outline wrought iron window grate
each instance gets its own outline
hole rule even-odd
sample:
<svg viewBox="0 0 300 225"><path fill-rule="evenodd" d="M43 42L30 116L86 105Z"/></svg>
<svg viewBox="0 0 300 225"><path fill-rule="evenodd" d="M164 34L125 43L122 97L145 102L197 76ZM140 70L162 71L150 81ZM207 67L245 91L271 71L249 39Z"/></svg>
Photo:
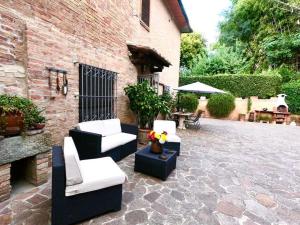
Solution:
<svg viewBox="0 0 300 225"><path fill-rule="evenodd" d="M138 78L138 83L142 83L144 81L148 81L151 87L153 87L156 91L157 92L158 92L159 86L159 74L149 74L145 75L139 75Z"/></svg>
<svg viewBox="0 0 300 225"><path fill-rule="evenodd" d="M85 121L109 119L117 117L117 73L112 71L107 70L84 64L79 64L79 121L81 122Z"/></svg>

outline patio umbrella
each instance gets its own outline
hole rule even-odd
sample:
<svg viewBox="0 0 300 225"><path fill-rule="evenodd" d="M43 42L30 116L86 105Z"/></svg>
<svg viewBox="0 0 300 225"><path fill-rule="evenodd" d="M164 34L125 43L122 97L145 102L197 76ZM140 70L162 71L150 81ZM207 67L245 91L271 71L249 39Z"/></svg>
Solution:
<svg viewBox="0 0 300 225"><path fill-rule="evenodd" d="M199 93L204 93L208 94L215 93L226 93L226 92L221 90L208 85L204 84L200 82L196 82L191 84L190 84L179 87L178 88L174 88L174 90L190 92Z"/></svg>

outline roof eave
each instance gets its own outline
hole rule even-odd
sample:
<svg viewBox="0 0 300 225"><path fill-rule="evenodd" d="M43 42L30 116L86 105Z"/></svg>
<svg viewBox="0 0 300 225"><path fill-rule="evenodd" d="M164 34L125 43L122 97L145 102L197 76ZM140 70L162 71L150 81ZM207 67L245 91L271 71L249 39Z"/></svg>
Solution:
<svg viewBox="0 0 300 225"><path fill-rule="evenodd" d="M193 31L190 25L188 16L187 15L185 9L183 5L182 0L178 0L179 5L181 9L181 10L186 22L186 26L185 26L180 29L181 33L189 33L193 32Z"/></svg>

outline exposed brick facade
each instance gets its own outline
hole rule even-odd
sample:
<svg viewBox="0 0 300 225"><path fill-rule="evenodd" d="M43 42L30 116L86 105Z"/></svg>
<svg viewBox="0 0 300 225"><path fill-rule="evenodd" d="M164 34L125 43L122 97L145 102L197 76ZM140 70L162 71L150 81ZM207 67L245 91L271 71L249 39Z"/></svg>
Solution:
<svg viewBox="0 0 300 225"><path fill-rule="evenodd" d="M128 84L136 82L138 73L136 67L131 62L128 56L127 42L133 42L155 48L172 63L171 67L164 70L160 76L163 83L177 87L179 71L179 58L180 32L167 6L163 0L151 0L150 27L149 32L141 25L138 17L140 4L138 0L28 0L14 1L0 0L0 93L16 93L27 96L37 103L41 108L45 108L47 120L47 128L51 131L54 143L61 143L68 130L78 122L78 98L73 97L78 93L78 64L72 63L75 61L118 72L118 116L122 121L132 123L134 118L128 107L128 101L124 94L123 88ZM53 97L53 93L49 87L49 74L45 67L55 67L62 68L68 71L69 90L68 96L64 96L60 94ZM8 75L3 72L10 65L23 67L23 78L14 79L20 72Z"/></svg>

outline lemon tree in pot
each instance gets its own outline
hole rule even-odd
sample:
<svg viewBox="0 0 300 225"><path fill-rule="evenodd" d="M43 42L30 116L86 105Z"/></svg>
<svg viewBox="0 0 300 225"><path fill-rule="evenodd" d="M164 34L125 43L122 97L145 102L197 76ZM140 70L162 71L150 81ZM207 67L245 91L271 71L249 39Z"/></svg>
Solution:
<svg viewBox="0 0 300 225"><path fill-rule="evenodd" d="M137 84L129 85L124 88L125 93L128 97L130 102L129 107L136 115L139 128L139 142L144 144L148 144L147 135L152 128L153 127L153 123L155 119L161 111L162 112L167 113L170 109L169 104L161 98L149 84L146 80L144 82Z"/></svg>

